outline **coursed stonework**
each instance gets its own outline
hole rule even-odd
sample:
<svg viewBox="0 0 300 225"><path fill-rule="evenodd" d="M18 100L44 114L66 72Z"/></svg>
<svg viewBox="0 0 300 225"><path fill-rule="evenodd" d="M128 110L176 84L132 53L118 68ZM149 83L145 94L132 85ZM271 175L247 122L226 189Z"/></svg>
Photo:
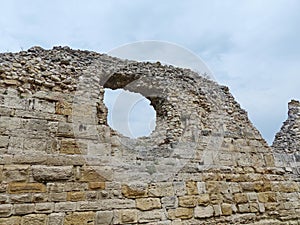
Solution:
<svg viewBox="0 0 300 225"><path fill-rule="evenodd" d="M298 122L299 107L297 102L290 103L290 119L277 136L271 149L248 119L247 114L234 99L227 88L207 79L192 71L154 63L128 61L93 52L74 50L67 47L55 47L51 50L34 47L27 51L0 54L0 207L0 225L26 225L95 224L148 224L157 225L198 224L300 224L300 186L296 163L299 151ZM157 113L156 128L149 137L130 139L111 129L107 124L107 109L104 103L104 88L121 88L142 94L150 100ZM292 154L295 160L280 161L278 154Z"/></svg>

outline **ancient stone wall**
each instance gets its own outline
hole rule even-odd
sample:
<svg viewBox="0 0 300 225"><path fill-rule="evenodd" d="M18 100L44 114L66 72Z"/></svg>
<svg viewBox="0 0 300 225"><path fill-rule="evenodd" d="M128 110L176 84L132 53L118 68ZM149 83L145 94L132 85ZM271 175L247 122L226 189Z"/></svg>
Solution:
<svg viewBox="0 0 300 225"><path fill-rule="evenodd" d="M249 120L246 113L233 98L228 89L202 77L192 71L154 63L145 63L123 60L87 51L77 51L66 48L56 47L51 50L44 50L37 47L18 53L6 53L0 55L0 201L0 224L11 225L46 224L51 225L70 224L150 224L154 225L201 224L298 224L300 220L299 176L285 164L275 164L273 150L269 147ZM127 138L107 126L107 109L103 102L105 88L121 88L142 94L150 100L157 113L156 128L150 136L136 139Z"/></svg>
<svg viewBox="0 0 300 225"><path fill-rule="evenodd" d="M287 120L283 124L281 130L277 133L274 141L272 147L274 150L274 154L276 162L276 165L281 166L289 167L290 170L299 175L300 173L300 101L292 100L288 105L288 116Z"/></svg>

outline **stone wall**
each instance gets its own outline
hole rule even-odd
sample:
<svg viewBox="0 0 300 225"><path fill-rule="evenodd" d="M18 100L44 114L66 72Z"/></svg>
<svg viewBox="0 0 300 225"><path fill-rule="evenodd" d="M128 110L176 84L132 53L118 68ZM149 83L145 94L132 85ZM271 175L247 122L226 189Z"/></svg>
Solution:
<svg viewBox="0 0 300 225"><path fill-rule="evenodd" d="M276 134L275 139L272 145L274 152L276 163L276 165L281 166L289 167L290 170L299 175L300 173L300 101L292 100L288 105L288 116L287 120L283 124L281 130Z"/></svg>
<svg viewBox="0 0 300 225"><path fill-rule="evenodd" d="M206 79L187 69L164 66L159 63L145 63L123 60L92 52L72 50L66 47L56 47L49 51L36 47L18 53L6 53L0 55L0 153L0 224L11 225L46 224L51 225L70 224L149 224L156 225L199 224L298 224L300 220L299 176L285 164L275 164L273 150L269 147L229 92L228 88ZM142 94L150 100L157 113L156 128L150 136L136 139L128 139L110 128L107 124L107 109L103 102L104 88L121 88Z"/></svg>

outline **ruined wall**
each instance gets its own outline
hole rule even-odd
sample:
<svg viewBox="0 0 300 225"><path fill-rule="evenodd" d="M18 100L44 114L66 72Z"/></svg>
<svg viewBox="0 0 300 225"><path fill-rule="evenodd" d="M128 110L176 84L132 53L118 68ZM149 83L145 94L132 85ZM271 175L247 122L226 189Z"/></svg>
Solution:
<svg viewBox="0 0 300 225"><path fill-rule="evenodd" d="M47 224L51 225L68 224L161 224L298 224L300 220L299 178L286 164L275 165L273 152L250 122L246 113L233 98L228 89L202 77L190 70L164 66L159 63L141 63L119 59L87 51L77 51L66 48L56 47L51 50L44 50L37 47L18 53L6 53L0 55L0 153L0 224ZM150 100L157 113L156 128L150 136L136 139L130 139L122 136L107 125L107 110L103 102L104 88L122 88L142 94Z"/></svg>
<svg viewBox="0 0 300 225"><path fill-rule="evenodd" d="M299 175L300 173L300 101L292 100L288 105L288 116L287 120L283 124L281 130L276 134L275 139L272 145L274 152L276 163L276 165L281 166L289 167L290 170Z"/></svg>

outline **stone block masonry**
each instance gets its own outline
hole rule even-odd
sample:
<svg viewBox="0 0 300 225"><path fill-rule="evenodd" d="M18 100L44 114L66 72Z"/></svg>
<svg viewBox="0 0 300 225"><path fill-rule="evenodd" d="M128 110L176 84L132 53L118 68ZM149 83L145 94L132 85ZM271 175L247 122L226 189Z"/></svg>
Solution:
<svg viewBox="0 0 300 225"><path fill-rule="evenodd" d="M0 54L0 225L70 225L149 224L153 225L206 224L300 224L300 200L299 153L300 146L299 121L300 104L293 100L289 105L289 117L276 137L273 146L269 147L230 93L228 89L189 70L153 63L122 60L94 52L74 50L67 47L55 47L51 50L34 47L27 51ZM128 139L107 126L107 109L103 102L105 88L121 88L140 93L150 100L157 113L156 128L148 138Z"/></svg>

